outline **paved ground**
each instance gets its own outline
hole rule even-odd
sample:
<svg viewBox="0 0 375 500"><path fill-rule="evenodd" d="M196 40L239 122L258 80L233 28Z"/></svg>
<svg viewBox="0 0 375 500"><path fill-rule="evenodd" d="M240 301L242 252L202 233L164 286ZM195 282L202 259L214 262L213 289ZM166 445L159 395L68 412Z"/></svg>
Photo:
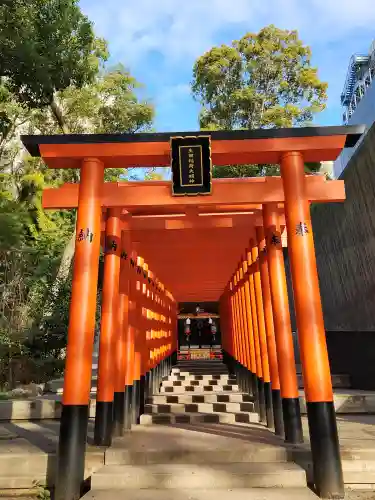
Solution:
<svg viewBox="0 0 375 500"><path fill-rule="evenodd" d="M263 448L275 446L281 447L285 446L282 440L275 437L272 433L256 424L251 425L213 424L200 424L191 426L181 424L174 427L196 431L196 437L192 438L191 434L177 438L178 428L174 437L174 430L160 427L161 442L156 442L150 427L139 427L125 438L127 442L126 447L130 453L134 452L138 456L148 450L157 451L170 449L172 455L180 445L187 446L187 437L189 443L188 447L193 451L202 446L201 432L205 433L206 437L205 442L208 448L214 448L230 441L233 446L233 439L241 441L234 447L228 445L227 449L239 448L244 452L249 452L252 444ZM24 422L20 421L0 424L0 468L13 459L12 467L17 471L17 464L25 456L41 457L55 454L58 440L59 422L55 420L44 420L37 422ZM346 415L337 418L341 447L344 458L352 459L364 457L375 461L375 415ZM89 421L89 429L88 450L91 456L92 470L97 469L102 464L103 449L93 446L92 442L93 428L93 421ZM375 491L357 491L347 492L346 500L375 500ZM308 427L306 418L302 418L306 441L302 448L308 451Z"/></svg>
<svg viewBox="0 0 375 500"><path fill-rule="evenodd" d="M374 500L375 498L375 492L371 491L354 491L350 492L347 492L346 495L345 500Z"/></svg>
<svg viewBox="0 0 375 500"><path fill-rule="evenodd" d="M0 455L7 453L38 453L55 453L57 445L59 426L58 420L43 420L38 422L26 422L20 421L0 424ZM338 416L337 421L342 451L359 449L374 453L375 459L375 415L349 415L347 416ZM196 429L211 434L220 435L230 437L236 437L243 440L254 439L257 431L245 425L238 425L202 424L193 426ZM275 437L265 429L265 433L261 431L257 438L270 442ZM93 451L100 450L92 445L93 420L89 424L89 449ZM303 418L304 435L308 443L308 430L307 419Z"/></svg>
<svg viewBox="0 0 375 500"><path fill-rule="evenodd" d="M59 424L58 420L43 420L32 422L16 421L16 422L0 424L0 455L8 452L55 453L58 438ZM370 451L374 449L374 460L375 458L375 415L348 415L337 417L340 441L343 451L350 448L352 450L359 448ZM202 424L193 426L198 430L228 437L236 437L243 440L255 438L254 430L245 425L224 425ZM94 451L99 449L92 446L93 420L89 424L89 449ZM265 428L266 433L261 431L258 435L259 439L268 441L273 439L273 435L268 433ZM304 433L306 441L308 441L308 430L307 419L303 418Z"/></svg>

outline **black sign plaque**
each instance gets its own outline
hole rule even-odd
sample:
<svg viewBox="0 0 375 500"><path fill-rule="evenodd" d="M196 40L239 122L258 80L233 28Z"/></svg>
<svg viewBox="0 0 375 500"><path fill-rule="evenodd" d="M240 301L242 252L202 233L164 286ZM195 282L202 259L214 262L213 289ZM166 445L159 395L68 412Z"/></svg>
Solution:
<svg viewBox="0 0 375 500"><path fill-rule="evenodd" d="M211 194L212 190L211 169L212 171L211 154L211 136L190 136L186 137L171 137L172 177L172 191L174 196L203 195Z"/></svg>

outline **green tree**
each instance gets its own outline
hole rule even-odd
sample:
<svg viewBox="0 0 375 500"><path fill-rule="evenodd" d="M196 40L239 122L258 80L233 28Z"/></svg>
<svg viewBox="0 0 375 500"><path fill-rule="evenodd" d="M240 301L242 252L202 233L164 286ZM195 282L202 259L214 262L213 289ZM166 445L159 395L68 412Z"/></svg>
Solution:
<svg viewBox="0 0 375 500"><path fill-rule="evenodd" d="M56 93L70 86L81 87L95 79L102 61L108 57L105 40L95 37L92 24L79 8L77 0L13 0L0 3L0 76L4 78L4 83L20 103L26 104L31 108L41 108L49 106L63 132L69 132L55 98Z"/></svg>
<svg viewBox="0 0 375 500"><path fill-rule="evenodd" d="M324 109L327 96L327 84L319 80L317 69L311 65L311 49L300 40L296 31L281 30L271 25L264 28L258 33L248 33L239 40L233 42L231 46L225 45L213 48L198 58L193 67L192 91L195 98L201 103L200 127L207 130L273 128L311 125L314 115ZM213 176L251 176L277 173L277 166L234 166L215 168Z"/></svg>
<svg viewBox="0 0 375 500"><path fill-rule="evenodd" d="M71 86L55 95L66 124L71 132L78 133L132 133L150 130L154 116L154 108L150 103L138 100L136 92L140 85L123 66L120 65L105 73L100 73L94 81L79 88ZM75 243L75 232L73 228L71 237L64 250L59 268L48 300L45 307L45 316L51 314L62 286L68 277L74 253ZM34 131L51 134L56 132L56 123L52 110L48 113L39 110L34 113L33 121ZM78 171L50 171L41 163L40 167L46 176L56 184L56 175L60 176L61 181L77 181ZM120 168L116 169L107 169L105 175L106 181L115 181L124 180L130 175L126 169Z"/></svg>
<svg viewBox="0 0 375 500"><path fill-rule="evenodd" d="M150 130L155 110L150 104L137 98L138 83L121 65L105 73L100 67L107 55L105 42L95 37L91 24L80 11L76 0L14 0L0 3L0 285L0 382L16 380L11 373L20 357L24 365L47 362L52 363L65 343L74 241L75 212L71 211L43 212L41 204L42 188L79 180L76 170L49 170L40 159L28 157L19 140L19 134L32 133L53 134L71 132L79 133L132 132ZM106 171L106 180L116 181L127 178L129 171L119 168Z"/></svg>

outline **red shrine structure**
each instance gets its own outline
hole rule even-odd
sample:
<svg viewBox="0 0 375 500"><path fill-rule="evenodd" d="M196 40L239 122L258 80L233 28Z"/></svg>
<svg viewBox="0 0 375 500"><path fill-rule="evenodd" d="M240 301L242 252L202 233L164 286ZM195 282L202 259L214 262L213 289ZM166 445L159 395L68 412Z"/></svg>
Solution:
<svg viewBox="0 0 375 500"><path fill-rule="evenodd" d="M91 378L91 370L100 248L104 250L104 269L95 434L96 444L109 446L113 435L121 435L139 420L146 396L171 369L177 358L177 322L179 303L219 303L220 326L224 361L235 371L241 387L253 396L264 419L289 443L300 443L303 439L283 252L283 239L289 250L295 307L308 415L315 484L322 497L343 498L344 491L330 371L319 288L310 211L310 203L344 202L345 196L344 181L327 181L323 176L305 175L305 162L334 161L345 147L353 147L363 132L363 127L313 127L293 129L167 134L131 134L25 136L21 139L32 156L40 156L49 168L80 169L80 182L44 190L43 207L52 210L77 209L76 241L55 499L70 500L78 498L83 477ZM170 165L172 170L172 182L104 182L105 168L153 167ZM212 165L251 164L280 164L281 177L212 180Z"/></svg>

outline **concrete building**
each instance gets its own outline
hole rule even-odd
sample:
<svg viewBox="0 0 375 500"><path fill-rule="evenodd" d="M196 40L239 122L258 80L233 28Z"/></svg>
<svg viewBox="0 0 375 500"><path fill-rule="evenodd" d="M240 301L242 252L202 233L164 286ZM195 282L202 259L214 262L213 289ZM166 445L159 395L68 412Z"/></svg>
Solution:
<svg viewBox="0 0 375 500"><path fill-rule="evenodd" d="M353 55L350 60L348 71L343 91L341 97L341 103L344 109L343 116L343 124L348 125L366 125L366 133L375 121L375 42L373 40L368 55ZM334 175L336 178L340 177L354 152L359 146L363 139L364 135L354 148L348 148L344 150L334 164Z"/></svg>

